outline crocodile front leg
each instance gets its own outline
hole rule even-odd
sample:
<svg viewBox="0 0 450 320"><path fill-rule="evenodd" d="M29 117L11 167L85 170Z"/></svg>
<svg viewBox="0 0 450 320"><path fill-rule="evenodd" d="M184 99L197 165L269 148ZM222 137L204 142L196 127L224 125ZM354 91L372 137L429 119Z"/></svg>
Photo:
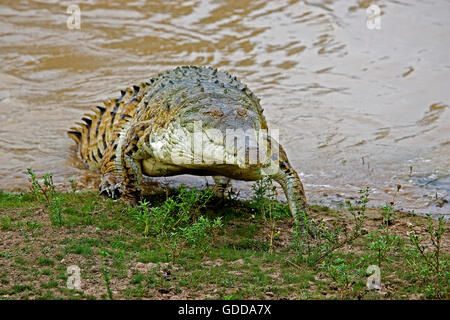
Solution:
<svg viewBox="0 0 450 320"><path fill-rule="evenodd" d="M299 222L300 217L298 216L303 212L308 215L307 203L303 185L297 173L291 165L284 150L281 145L277 143L274 139L270 138L271 139L270 143L275 144L275 148L271 150L278 150L277 154L272 154L272 160L278 168L276 168L268 175L274 180L278 182L282 187L285 194L291 212L296 222Z"/></svg>
<svg viewBox="0 0 450 320"><path fill-rule="evenodd" d="M145 122L131 126L128 131L121 139L120 143L121 151L122 186L123 191L122 196L122 200L132 205L136 205L141 196L142 172L142 160L148 158L148 154L142 146L142 142L148 139L149 128Z"/></svg>
<svg viewBox="0 0 450 320"><path fill-rule="evenodd" d="M220 197L225 198L225 191L230 185L230 183L231 179L227 177L221 176L212 176L213 179L215 183L214 189L213 190L216 195Z"/></svg>
<svg viewBox="0 0 450 320"><path fill-rule="evenodd" d="M118 142L114 141L108 148L102 160L101 165L102 180L99 187L99 193L105 195L114 199L120 197L122 193L122 174L119 168L118 164L118 160L116 156L116 151Z"/></svg>

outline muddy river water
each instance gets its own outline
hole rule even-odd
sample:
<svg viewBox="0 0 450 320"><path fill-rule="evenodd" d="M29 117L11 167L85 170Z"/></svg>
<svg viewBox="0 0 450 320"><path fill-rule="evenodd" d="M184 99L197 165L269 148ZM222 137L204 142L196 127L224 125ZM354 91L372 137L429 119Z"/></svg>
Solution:
<svg viewBox="0 0 450 320"><path fill-rule="evenodd" d="M96 1L14 1L0 0L0 189L14 191L28 188L26 168L33 167L38 174L53 172L57 185L66 186L71 177L86 187L95 187L99 177L88 172L74 156L73 141L64 133L84 113L104 99L117 96L120 89L145 80L162 71L186 64L214 66L236 75L260 97L269 126L280 130L280 139L305 185L308 199L313 203L336 205L348 197L358 196L358 190L367 185L371 187L372 206L391 200L398 184L403 186L396 198L397 208L450 216L450 31L450 0L404 0L366 1L362 0L190 1ZM205 179L187 176L167 178L173 185L181 182L196 186L205 185ZM73 28L76 22L66 10L75 3L80 9L80 29ZM375 13L365 11L370 4L376 4L381 11L380 19L366 20ZM249 194L249 183L235 183L243 195Z"/></svg>

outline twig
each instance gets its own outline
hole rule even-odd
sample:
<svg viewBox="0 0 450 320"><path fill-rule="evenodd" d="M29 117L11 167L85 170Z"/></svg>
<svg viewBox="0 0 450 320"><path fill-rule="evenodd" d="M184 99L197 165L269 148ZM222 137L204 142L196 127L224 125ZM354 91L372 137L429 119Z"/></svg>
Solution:
<svg viewBox="0 0 450 320"><path fill-rule="evenodd" d="M301 270L301 267L298 265L294 263L288 259L286 257L285 261L292 265L300 270Z"/></svg>

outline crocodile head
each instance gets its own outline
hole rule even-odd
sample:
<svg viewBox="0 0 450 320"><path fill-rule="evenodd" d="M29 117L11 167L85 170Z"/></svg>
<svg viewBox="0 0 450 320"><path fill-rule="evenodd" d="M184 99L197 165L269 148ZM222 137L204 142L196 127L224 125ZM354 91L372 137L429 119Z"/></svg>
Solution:
<svg viewBox="0 0 450 320"><path fill-rule="evenodd" d="M208 103L202 104L202 108L198 108L194 105L186 108L165 127L156 130L150 134L147 149L156 163L166 163L170 165L178 165L199 171L203 174L211 173L212 174L223 175L242 180L254 180L259 178L261 174L261 168L266 171L270 169L272 164L275 170L279 169L278 164L271 160L276 150L271 150L268 140L268 131L262 123L260 115L255 109L247 108L226 97L213 97L208 98Z"/></svg>

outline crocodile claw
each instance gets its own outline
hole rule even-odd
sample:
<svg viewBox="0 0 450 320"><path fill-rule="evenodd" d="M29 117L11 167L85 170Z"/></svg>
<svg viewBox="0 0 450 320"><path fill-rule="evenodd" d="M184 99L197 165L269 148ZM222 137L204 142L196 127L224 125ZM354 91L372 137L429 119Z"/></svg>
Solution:
<svg viewBox="0 0 450 320"><path fill-rule="evenodd" d="M123 191L122 190L122 185L120 182L116 182L116 178L115 180L113 176L108 175L103 178L101 183L99 187L100 191L99 192L100 195L105 195L111 198L116 199L120 198L121 195Z"/></svg>

